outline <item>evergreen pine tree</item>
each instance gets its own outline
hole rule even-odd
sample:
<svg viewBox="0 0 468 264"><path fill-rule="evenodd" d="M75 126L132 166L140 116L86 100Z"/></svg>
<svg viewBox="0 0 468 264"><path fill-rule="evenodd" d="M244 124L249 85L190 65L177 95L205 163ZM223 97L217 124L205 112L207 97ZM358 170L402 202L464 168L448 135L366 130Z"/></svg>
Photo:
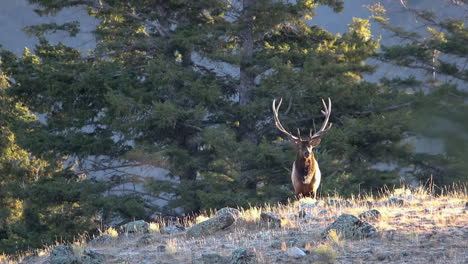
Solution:
<svg viewBox="0 0 468 264"><path fill-rule="evenodd" d="M449 185L455 182L463 183L468 180L466 157L468 149L466 138L468 134L468 124L466 120L468 113L468 70L466 66L468 62L468 30L464 22L467 17L444 17L424 9L416 9L405 3L406 12L411 16L422 26L423 30L417 32L398 27L392 26L391 21L385 17L385 10L383 6L377 4L370 7L374 20L382 25L384 29L394 34L400 41L398 45L383 46L378 58L384 62L393 64L402 68L411 69L412 73L409 77L403 76L392 79L386 79L382 81L393 89L413 93L415 98L413 102L414 115L410 130L412 135L421 135L428 138L435 144L437 139L442 140L444 150L440 153L413 153L413 168L417 171L416 176L423 181L432 178L437 185ZM466 8L466 4L459 2L451 4Z"/></svg>

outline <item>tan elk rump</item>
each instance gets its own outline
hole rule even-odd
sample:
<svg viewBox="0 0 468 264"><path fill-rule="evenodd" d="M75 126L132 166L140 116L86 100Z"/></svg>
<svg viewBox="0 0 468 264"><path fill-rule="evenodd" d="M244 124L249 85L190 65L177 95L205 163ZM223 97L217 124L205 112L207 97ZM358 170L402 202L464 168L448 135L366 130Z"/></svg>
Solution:
<svg viewBox="0 0 468 264"><path fill-rule="evenodd" d="M283 133L295 146L297 150L295 160L292 167L291 179L296 195L306 197L310 196L316 199L317 192L321 179L321 173L313 152L313 148L319 145L321 140L320 137L328 131L331 127L332 123L328 124L331 111L331 101L328 97L328 107L323 99L322 100L324 108L321 113L326 117L319 131L312 134L312 128L310 130L308 139L302 139L300 135L300 130L297 128L298 134L296 137L286 130L281 123L278 116L278 111L282 102L282 98L276 106L276 99L274 100L272 105L275 124L279 131Z"/></svg>

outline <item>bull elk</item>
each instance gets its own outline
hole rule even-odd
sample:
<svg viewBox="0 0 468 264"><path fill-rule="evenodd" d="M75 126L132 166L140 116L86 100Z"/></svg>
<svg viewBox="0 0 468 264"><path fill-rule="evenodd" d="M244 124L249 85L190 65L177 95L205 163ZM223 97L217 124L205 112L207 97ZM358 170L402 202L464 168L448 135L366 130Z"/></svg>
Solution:
<svg viewBox="0 0 468 264"><path fill-rule="evenodd" d="M321 111L325 118L320 130L312 134L312 130L310 128L309 139L301 139L299 127L297 130L298 132L297 136L295 136L286 130L281 123L278 116L278 111L282 102L282 98L276 106L276 99L274 100L272 105L275 124L279 131L283 133L295 146L297 150L296 157L292 167L291 179L296 195L306 197L310 196L316 199L317 191L321 178L321 173L313 152L313 148L319 145L321 140L320 137L326 133L331 128L332 123L328 124L331 111L331 101L328 97L328 107L323 99L321 100L325 109Z"/></svg>

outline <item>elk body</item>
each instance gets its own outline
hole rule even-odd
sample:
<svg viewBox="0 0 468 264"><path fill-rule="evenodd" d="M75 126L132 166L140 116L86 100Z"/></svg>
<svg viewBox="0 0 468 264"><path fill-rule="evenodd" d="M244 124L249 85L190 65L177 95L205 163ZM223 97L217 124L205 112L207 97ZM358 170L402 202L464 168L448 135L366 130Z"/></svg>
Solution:
<svg viewBox="0 0 468 264"><path fill-rule="evenodd" d="M295 145L297 151L295 160L292 166L291 178L295 193L299 196L316 198L317 192L321 179L321 173L316 159L314 155L313 148L319 145L321 140L320 137L324 134L331 128L332 124L328 124L331 111L331 101L328 97L328 106L326 105L324 100L322 99L324 110L321 111L325 118L320 130L312 134L312 129L310 129L309 138L307 139L302 139L300 135L300 130L297 129L299 135L295 136L286 130L281 123L278 116L278 111L282 102L282 98L276 106L276 100L273 100L273 105L272 105L275 123L275 124L279 131L286 135L289 140Z"/></svg>

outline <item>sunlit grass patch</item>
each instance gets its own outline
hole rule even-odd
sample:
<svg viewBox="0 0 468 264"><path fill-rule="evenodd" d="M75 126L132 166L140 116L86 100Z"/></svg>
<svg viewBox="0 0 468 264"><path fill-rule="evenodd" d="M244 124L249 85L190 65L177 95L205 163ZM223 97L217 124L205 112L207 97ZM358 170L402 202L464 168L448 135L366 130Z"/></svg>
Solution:
<svg viewBox="0 0 468 264"><path fill-rule="evenodd" d="M149 230L152 232L159 232L160 230L160 224L155 222L150 222L149 225Z"/></svg>
<svg viewBox="0 0 468 264"><path fill-rule="evenodd" d="M118 237L119 236L118 231L114 228L110 227L103 233L106 234L114 238Z"/></svg>
<svg viewBox="0 0 468 264"><path fill-rule="evenodd" d="M197 224L205 221L211 218L209 217L204 215L200 215L195 218L195 223Z"/></svg>
<svg viewBox="0 0 468 264"><path fill-rule="evenodd" d="M319 245L318 247L312 250L312 253L317 255L320 257L320 261L324 262L325 263L331 263L329 264L335 263L335 261L338 256L339 252L337 251L332 247L328 245Z"/></svg>

